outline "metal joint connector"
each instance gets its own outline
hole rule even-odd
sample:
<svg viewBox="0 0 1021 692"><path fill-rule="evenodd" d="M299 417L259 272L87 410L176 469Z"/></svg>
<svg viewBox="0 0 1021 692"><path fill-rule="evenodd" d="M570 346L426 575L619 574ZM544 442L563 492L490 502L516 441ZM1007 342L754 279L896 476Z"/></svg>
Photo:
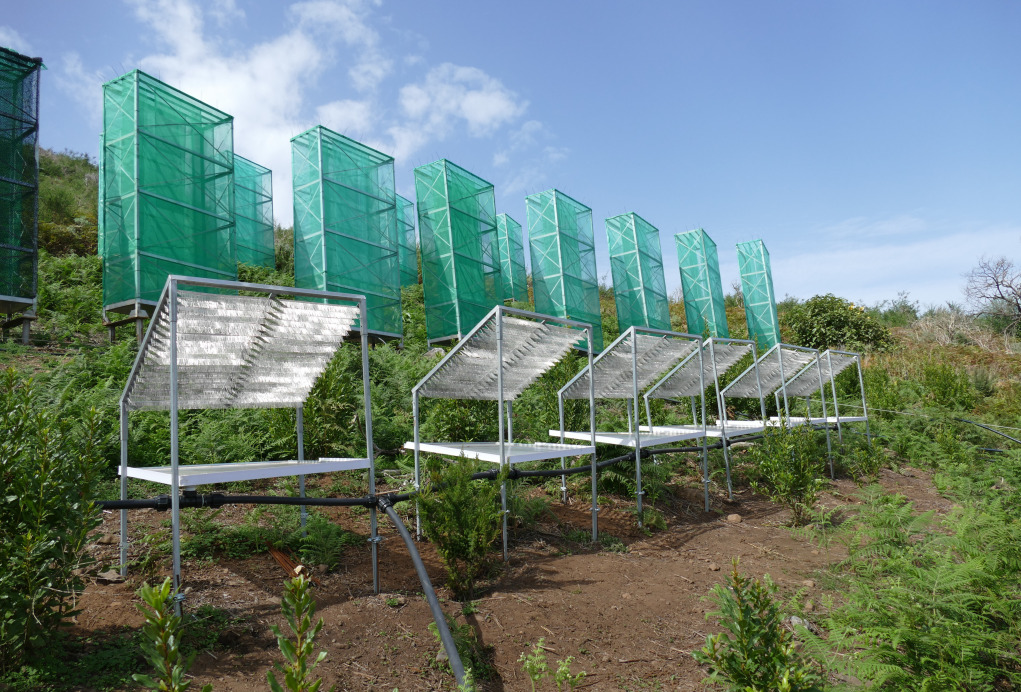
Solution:
<svg viewBox="0 0 1021 692"><path fill-rule="evenodd" d="M375 538L371 537L367 539L366 539L368 543L372 543L377 544L383 542L384 538L381 536L376 536Z"/></svg>
<svg viewBox="0 0 1021 692"><path fill-rule="evenodd" d="M186 595L182 592L177 592L172 598L173 602L177 603L181 603L185 601Z"/></svg>
<svg viewBox="0 0 1021 692"><path fill-rule="evenodd" d="M600 510L601 509L597 506L593 506L589 509L593 512L599 512Z"/></svg>

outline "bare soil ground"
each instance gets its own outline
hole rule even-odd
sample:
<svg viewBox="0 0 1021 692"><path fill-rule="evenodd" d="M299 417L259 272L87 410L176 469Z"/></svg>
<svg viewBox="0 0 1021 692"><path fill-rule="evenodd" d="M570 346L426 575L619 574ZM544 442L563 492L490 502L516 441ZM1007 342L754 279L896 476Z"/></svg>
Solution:
<svg viewBox="0 0 1021 692"><path fill-rule="evenodd" d="M842 557L840 546L818 547L786 527L788 513L746 489L739 489L732 504L715 498L713 512L703 513L700 491L691 485L678 489L671 505L661 507L669 526L648 536L639 530L627 505L619 504L600 512L600 530L624 540L627 552L598 550L562 539L565 526L585 530L591 526L586 497L550 505L557 517L512 538L510 562L488 583L477 602L477 612L465 617L444 587L444 569L432 545L423 540L418 547L446 610L475 629L481 641L492 648L493 677L481 686L487 691L532 689L517 658L543 637L552 668L558 659L574 656L573 670L589 673L580 686L593 690L702 690L705 673L690 656L719 625L704 616L714 605L704 598L714 584L726 582L732 558L739 558L742 573L771 575L785 596L818 603L823 595L824 568ZM373 594L369 549L349 548L339 571L325 575L316 591L318 614L326 623L317 643L329 654L319 670L327 685L342 690L452 690L452 676L433 661L440 645L426 627L432 619L404 543L384 518L381 522L380 595ZM239 560L185 563L182 578L188 589L186 609L208 604L228 610L239 619L221 634L219 646L198 656L191 671L197 684L212 683L218 691L266 689L266 670L281 658L269 625L285 626L279 607L284 573L269 554ZM136 606L137 575L122 584L92 583L84 593L74 632L99 636L143 623ZM939 495L924 472L904 468L898 473L884 469L879 482L888 490L906 495L921 510L950 511L951 503ZM855 485L839 479L821 501L823 507L853 510ZM144 510L132 513L132 535L136 540L168 516ZM367 535L367 514L338 509L333 516L345 527ZM108 566L116 561L116 545L93 545L95 556ZM109 512L96 536L118 532L117 513ZM239 521L246 508L227 508L217 521ZM740 522L726 519L739 513Z"/></svg>

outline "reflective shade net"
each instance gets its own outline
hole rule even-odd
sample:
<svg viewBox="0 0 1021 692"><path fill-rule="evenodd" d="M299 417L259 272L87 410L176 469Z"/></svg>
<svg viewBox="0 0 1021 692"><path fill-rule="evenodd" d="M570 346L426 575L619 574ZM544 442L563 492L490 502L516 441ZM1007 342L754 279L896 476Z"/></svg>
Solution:
<svg viewBox="0 0 1021 692"><path fill-rule="evenodd" d="M38 143L39 76L42 60L27 57L0 47L0 314L22 310L32 305L36 296L37 278Z"/></svg>
<svg viewBox="0 0 1021 692"><path fill-rule="evenodd" d="M270 408L295 407L305 401L313 384L329 363L356 321L359 312L356 306L324 304L265 297L218 295L179 290L177 302L178 409L216 408ZM125 401L129 410L170 410L170 308L169 299L162 302L153 319L137 373L125 389Z"/></svg>
<svg viewBox="0 0 1021 692"><path fill-rule="evenodd" d="M559 325L527 320L504 315L502 319L503 351L503 400L512 401L540 376L564 357L568 351L584 339L585 332ZM438 370L421 385L420 392L423 396L454 399L498 400L497 322L494 315Z"/></svg>
<svg viewBox="0 0 1021 692"><path fill-rule="evenodd" d="M844 370L855 364L857 354L836 353L827 351L820 354L818 365L814 363L789 379L785 386L788 396L807 397L812 395L819 391L820 385L818 373L821 365L822 380L824 385Z"/></svg>
<svg viewBox="0 0 1021 692"><path fill-rule="evenodd" d="M749 338L755 341L760 349L765 350L779 344L781 340L777 310L770 265L769 253L761 239L737 244L737 251Z"/></svg>
<svg viewBox="0 0 1021 692"><path fill-rule="evenodd" d="M700 381L698 357L691 357L650 393L650 398L677 398L699 396L704 389L714 382L714 373L721 376L751 351L751 345L743 343L707 342L703 344L702 377Z"/></svg>
<svg viewBox="0 0 1021 692"><path fill-rule="evenodd" d="M234 162L232 117L137 70L103 85L102 194L100 202L104 308L128 312L136 302L155 304L170 274L219 279L236 279L236 239L234 221Z"/></svg>
<svg viewBox="0 0 1021 692"><path fill-rule="evenodd" d="M759 384L763 396L771 394L782 386L785 380L791 378L816 358L817 352L787 348L779 345L769 350L758 359L757 363L747 369L723 390L727 397L759 398ZM756 367L758 372L758 381L756 377Z"/></svg>
<svg viewBox="0 0 1021 692"><path fill-rule="evenodd" d="M248 265L275 269L274 225L271 170L242 157L235 155L234 160L235 229L236 233L237 261Z"/></svg>
<svg viewBox="0 0 1021 692"><path fill-rule="evenodd" d="M595 398L600 399L629 399L634 397L633 356L634 341L637 334L637 386L640 393L698 347L696 341L665 336L637 333L632 330L623 334L594 361L593 368L595 372ZM589 395L589 373L587 368L581 375L563 390L563 397L569 399L587 399Z"/></svg>
<svg viewBox="0 0 1021 692"><path fill-rule="evenodd" d="M528 296L525 259L521 224L506 214L498 214L496 218L498 232L504 295L504 299L524 302L528 302Z"/></svg>
<svg viewBox="0 0 1021 692"><path fill-rule="evenodd" d="M551 189L526 197L527 219L535 308L537 312L576 320L594 326L593 350L600 351L604 347L591 209L557 190Z"/></svg>
<svg viewBox="0 0 1021 692"><path fill-rule="evenodd" d="M606 219L606 228L617 315L618 327L622 331L632 326L667 330L671 328L659 233L658 229L636 214L629 213Z"/></svg>
<svg viewBox="0 0 1021 692"><path fill-rule="evenodd" d="M416 200L418 211L427 335L430 342L463 337L497 305L504 300L493 185L447 160L440 160L415 169Z"/></svg>
<svg viewBox="0 0 1021 692"><path fill-rule="evenodd" d="M321 126L317 126L291 139L294 209L295 283L297 287L366 295L368 307L368 329L376 336L395 338L402 335L398 230L393 158Z"/></svg>
<svg viewBox="0 0 1021 692"><path fill-rule="evenodd" d="M400 282L402 287L417 284L419 280L418 257L414 203L400 195L396 195L399 252Z"/></svg>
<svg viewBox="0 0 1021 692"><path fill-rule="evenodd" d="M702 228L676 234L675 239L679 265L687 329L689 333L712 337L729 337L724 298L719 266L717 246Z"/></svg>

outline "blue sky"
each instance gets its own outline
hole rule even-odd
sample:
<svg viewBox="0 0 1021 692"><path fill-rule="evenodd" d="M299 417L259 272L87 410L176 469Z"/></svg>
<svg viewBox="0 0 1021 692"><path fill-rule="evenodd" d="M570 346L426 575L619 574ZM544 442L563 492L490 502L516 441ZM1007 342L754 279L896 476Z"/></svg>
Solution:
<svg viewBox="0 0 1021 692"><path fill-rule="evenodd" d="M525 223L524 196L554 186L593 208L600 275L610 282L603 218L634 210L660 229L668 289L679 287L673 234L702 226L718 244L725 286L738 279L734 243L761 237L771 253L776 292L804 298L827 292L872 303L907 291L924 305L962 300L963 275L982 255L1019 257L1021 234L1021 3L997 1L711 2L425 2L409 0L320 0L288 3L235 0L99 0L88 2L41 0L9 7L0 25L0 44L44 59L41 145L97 154L102 82L138 67L235 116L235 151L273 169L277 221L291 222L289 137L320 123L396 156L398 192L413 198L413 167L445 157L495 183L498 209Z"/></svg>

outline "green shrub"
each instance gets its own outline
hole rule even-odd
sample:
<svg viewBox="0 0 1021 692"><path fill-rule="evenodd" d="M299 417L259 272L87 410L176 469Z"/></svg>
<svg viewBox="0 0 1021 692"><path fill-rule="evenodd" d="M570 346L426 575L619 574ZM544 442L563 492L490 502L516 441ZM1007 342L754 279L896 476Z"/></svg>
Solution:
<svg viewBox="0 0 1021 692"><path fill-rule="evenodd" d="M98 513L93 504L100 466L96 446L98 435L95 415L88 415L77 425L40 406L34 381L22 381L13 369L0 370L0 483L0 671L18 666L23 659L48 649L63 622L72 614L76 595L84 588L78 570L90 563L85 549L89 532L98 524Z"/></svg>
<svg viewBox="0 0 1021 692"><path fill-rule="evenodd" d="M171 580L168 576L160 586L152 587L145 583L137 592L143 603L138 606L146 619L141 646L147 658L155 671L155 677L142 674L132 675L133 679L146 688L171 692L184 692L191 686L191 680L185 678L196 652L186 656L180 652L181 637L183 632L182 619L174 613L174 601L178 590L172 589ZM207 684L202 688L204 692L209 692L213 687Z"/></svg>
<svg viewBox="0 0 1021 692"><path fill-rule="evenodd" d="M953 365L943 362L929 362L923 366L921 380L930 401L937 406L953 410L971 410L974 405L974 398L970 380L966 372L958 371Z"/></svg>
<svg viewBox="0 0 1021 692"><path fill-rule="evenodd" d="M447 571L447 583L457 600L470 600L475 596L475 581L485 574L491 563L491 550L500 535L502 510L498 502L500 487L499 482L470 479L477 465L464 461L447 462L432 458L428 465L431 482L420 496L419 505L425 535L434 543Z"/></svg>
<svg viewBox="0 0 1021 692"><path fill-rule="evenodd" d="M322 651L315 655L315 640L324 625L321 618L313 627L312 622L315 612L315 602L310 593L310 583L302 573L299 577L286 581L281 607L286 620L294 636L293 641L285 636L276 624L270 626L277 640L278 646L285 659L284 665L276 665L277 670L284 674L284 686L278 682L272 670L267 671L267 679L272 692L281 692L285 689L291 692L317 692L322 683L322 679L312 680L311 676L316 667L326 658L328 652Z"/></svg>
<svg viewBox="0 0 1021 692"><path fill-rule="evenodd" d="M480 640L477 631L468 623L461 624L449 615L444 614L448 628L466 673L465 677L466 689L475 690L474 681L490 679L494 673L492 660L494 648ZM434 636L438 644L442 644L438 628L435 622L429 622L427 628Z"/></svg>
<svg viewBox="0 0 1021 692"><path fill-rule="evenodd" d="M884 350L893 346L893 339L888 329L873 318L865 308L831 294L814 296L803 303L788 308L784 313L783 328L789 335L790 342L807 347L820 349L844 347L853 350Z"/></svg>
<svg viewBox="0 0 1021 692"><path fill-rule="evenodd" d="M709 681L720 683L730 692L810 692L824 689L823 682L811 661L796 652L792 633L784 626L782 613L774 600L775 588L768 575L761 581L739 574L735 558L729 586L718 584L713 588L712 598L719 610L708 613L706 617L718 617L726 632L708 636L704 647L693 654L696 660L710 669Z"/></svg>
<svg viewBox="0 0 1021 692"><path fill-rule="evenodd" d="M814 507L820 491L826 484L820 477L824 470L824 461L818 450L814 439L815 431L807 426L789 427L783 425L766 429L763 439L748 450L748 457L754 465L751 484L754 489L767 495L772 501L777 502L790 509L793 513L792 524L799 527Z"/></svg>

